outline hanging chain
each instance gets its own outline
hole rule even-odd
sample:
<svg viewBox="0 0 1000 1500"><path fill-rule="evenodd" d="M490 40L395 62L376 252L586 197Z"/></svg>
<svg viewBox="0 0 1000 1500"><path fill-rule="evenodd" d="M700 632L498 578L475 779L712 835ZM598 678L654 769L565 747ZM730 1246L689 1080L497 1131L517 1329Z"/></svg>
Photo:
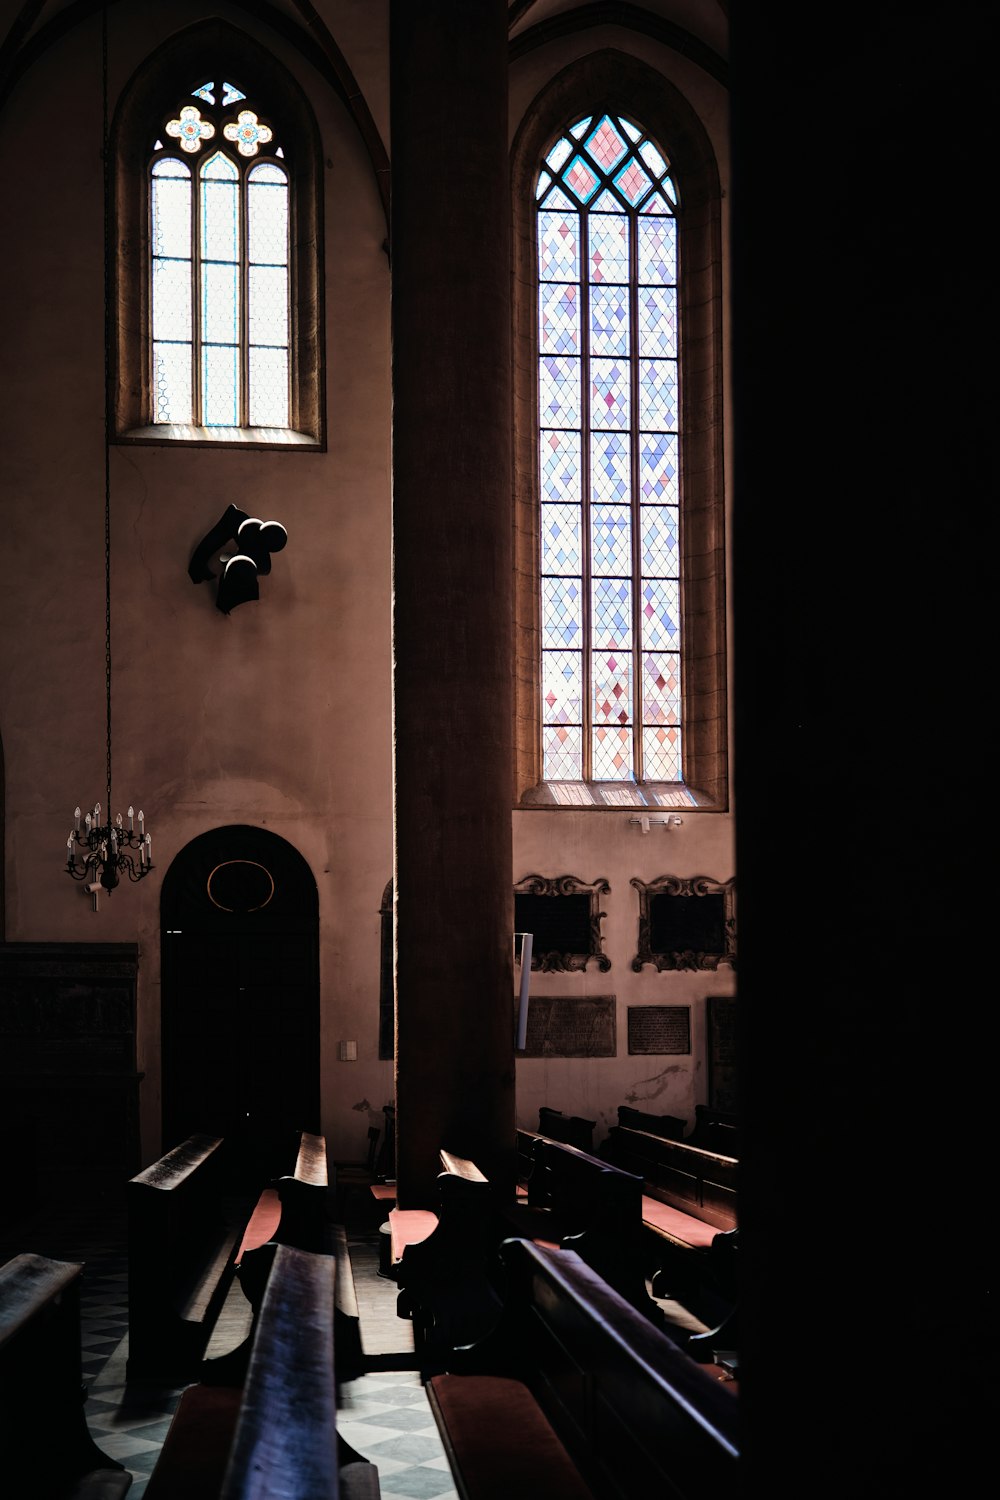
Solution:
<svg viewBox="0 0 1000 1500"><path fill-rule="evenodd" d="M109 128L108 117L109 78L108 69L108 3L104 0L101 23L102 69L102 151L103 173L104 263L104 486L105 514L104 537L105 559L105 631L107 822L109 831L113 823L111 804L112 759L111 656L111 510L109 413L111 316L110 303L110 270L111 236Z"/></svg>

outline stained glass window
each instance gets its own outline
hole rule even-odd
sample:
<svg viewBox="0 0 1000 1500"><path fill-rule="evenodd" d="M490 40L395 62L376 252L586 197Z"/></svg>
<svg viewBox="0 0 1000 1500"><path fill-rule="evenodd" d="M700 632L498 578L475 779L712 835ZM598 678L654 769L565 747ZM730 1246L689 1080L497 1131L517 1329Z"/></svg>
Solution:
<svg viewBox="0 0 1000 1500"><path fill-rule="evenodd" d="M288 427L290 408L290 324L289 177L275 123L261 114L246 93L228 81L204 81L204 74L183 104L165 113L156 136L149 174L153 424L191 424L209 427Z"/></svg>
<svg viewBox="0 0 1000 1500"><path fill-rule="evenodd" d="M543 779L624 782L681 780L680 462L677 189L666 152L632 120L609 113L577 119L545 154L536 183L542 729Z"/></svg>

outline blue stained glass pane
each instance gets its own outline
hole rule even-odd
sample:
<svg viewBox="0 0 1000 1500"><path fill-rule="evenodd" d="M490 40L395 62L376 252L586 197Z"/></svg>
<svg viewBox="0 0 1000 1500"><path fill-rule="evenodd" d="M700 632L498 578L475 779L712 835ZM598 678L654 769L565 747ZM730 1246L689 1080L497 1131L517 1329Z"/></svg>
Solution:
<svg viewBox="0 0 1000 1500"><path fill-rule="evenodd" d="M630 477L631 459L629 437L614 433L594 432L591 438L591 491L594 502L600 500L616 503L628 503L630 496Z"/></svg>
<svg viewBox="0 0 1000 1500"><path fill-rule="evenodd" d="M682 733L680 727L671 725L645 728L643 732L644 771L646 780L672 782L681 781L682 749Z"/></svg>
<svg viewBox="0 0 1000 1500"><path fill-rule="evenodd" d="M639 360L639 373L640 428L644 431L663 428L676 430L678 424L677 401L677 364L675 360Z"/></svg>
<svg viewBox="0 0 1000 1500"><path fill-rule="evenodd" d="M570 134L577 140L581 139L588 129L591 123L593 116L586 116L570 127Z"/></svg>
<svg viewBox="0 0 1000 1500"><path fill-rule="evenodd" d="M591 421L595 428L610 429L626 429L629 425L630 396L629 379L629 360L594 358L591 362Z"/></svg>
<svg viewBox="0 0 1000 1500"><path fill-rule="evenodd" d="M623 131L633 143L637 142L641 137L642 132L630 122L624 119L620 119L619 122Z"/></svg>
<svg viewBox="0 0 1000 1500"><path fill-rule="evenodd" d="M593 284L608 283L628 284L629 276L629 220L624 214L618 215L593 214L588 221L590 279Z"/></svg>
<svg viewBox="0 0 1000 1500"><path fill-rule="evenodd" d="M543 722L548 725L563 724L580 724L582 720L582 657L580 651L545 651L542 655L542 684Z"/></svg>
<svg viewBox="0 0 1000 1500"><path fill-rule="evenodd" d="M611 648L626 649L630 648L632 631L631 610L632 585L630 579L593 579L591 588L593 647L599 650Z"/></svg>
<svg viewBox="0 0 1000 1500"><path fill-rule="evenodd" d="M638 277L640 285L665 284L676 284L676 220L668 216L651 216L638 219Z"/></svg>
<svg viewBox="0 0 1000 1500"><path fill-rule="evenodd" d="M590 319L591 353L597 355L627 355L629 351L629 292L626 286L595 287L591 288L590 303Z"/></svg>
<svg viewBox="0 0 1000 1500"><path fill-rule="evenodd" d="M238 267L232 264L208 263L202 266L202 337L206 342L235 344L239 343L239 302Z"/></svg>
<svg viewBox="0 0 1000 1500"><path fill-rule="evenodd" d="M543 356L539 362L539 407L541 419L548 426L578 427L580 421L580 395L581 363L579 359L551 356Z"/></svg>
<svg viewBox="0 0 1000 1500"><path fill-rule="evenodd" d="M192 91L192 96L201 98L207 102L214 104L215 100L214 89L214 82L210 81Z"/></svg>
<svg viewBox="0 0 1000 1500"><path fill-rule="evenodd" d="M579 289L575 284L565 285L554 282L540 285L539 294L539 348L542 353L574 354L579 352L580 318Z"/></svg>
<svg viewBox="0 0 1000 1500"><path fill-rule="evenodd" d="M582 777L582 731L579 727L559 726L543 729L543 778L548 781L579 781Z"/></svg>
<svg viewBox="0 0 1000 1500"><path fill-rule="evenodd" d="M667 171L668 163L651 141L645 140L639 148L639 154L647 168L658 178Z"/></svg>
<svg viewBox="0 0 1000 1500"><path fill-rule="evenodd" d="M677 434L654 433L642 434L639 443L640 474L639 479L640 496L643 503L677 503L679 499L679 444Z"/></svg>
<svg viewBox="0 0 1000 1500"><path fill-rule="evenodd" d="M579 648L582 642L582 593L579 579L543 578L542 591L542 644L544 649L553 649L562 647Z"/></svg>
<svg viewBox="0 0 1000 1500"><path fill-rule="evenodd" d="M543 171L540 175L538 181L535 194L536 198L541 199L552 180L549 173Z"/></svg>
<svg viewBox="0 0 1000 1500"><path fill-rule="evenodd" d="M640 288L638 299L639 325L639 353L651 357L677 357L677 298L676 287L649 287Z"/></svg>
<svg viewBox="0 0 1000 1500"><path fill-rule="evenodd" d="M643 721L647 724L678 724L680 720L681 701L680 656L678 652L644 652L642 662Z"/></svg>
<svg viewBox="0 0 1000 1500"><path fill-rule="evenodd" d="M541 508L541 539L542 545L541 566L543 574L554 574L566 576L579 576L581 569L581 510L578 505L562 504L543 504Z"/></svg>
<svg viewBox="0 0 1000 1500"><path fill-rule="evenodd" d="M632 723L632 657L630 652L594 652L592 660L592 710L594 723L625 725Z"/></svg>
<svg viewBox="0 0 1000 1500"><path fill-rule="evenodd" d="M642 572L645 577L679 577L679 529L677 507L644 505L641 510Z"/></svg>
<svg viewBox="0 0 1000 1500"><path fill-rule="evenodd" d="M558 141L545 158L546 165L554 172L558 172L574 151L574 144L568 139L564 137Z"/></svg>
<svg viewBox="0 0 1000 1500"><path fill-rule="evenodd" d="M634 780L632 757L632 731L628 728L596 726L593 735L593 775L595 780L621 782Z"/></svg>
<svg viewBox="0 0 1000 1500"><path fill-rule="evenodd" d="M538 213L538 242L539 276L542 281L574 281L579 279L578 245L579 241L579 216L574 212L551 211L547 208Z"/></svg>
<svg viewBox="0 0 1000 1500"><path fill-rule="evenodd" d="M202 420L206 426L235 426L239 424L238 369L239 350L233 346L202 345Z"/></svg>
<svg viewBox="0 0 1000 1500"><path fill-rule="evenodd" d="M541 431L540 436L540 460L541 496L543 501L568 500L579 504L581 497L581 467L579 434L574 432Z"/></svg>
<svg viewBox="0 0 1000 1500"><path fill-rule="evenodd" d="M632 570L631 527L631 508L627 505L594 504L591 509L591 543L592 571L595 576L630 575Z"/></svg>
<svg viewBox="0 0 1000 1500"><path fill-rule="evenodd" d="M223 88L223 105L227 106L232 103L247 97L245 93L240 90L230 83L224 81Z"/></svg>
<svg viewBox="0 0 1000 1500"><path fill-rule="evenodd" d="M679 583L675 580L643 580L641 609L644 650L676 649L679 645L680 620L679 597Z"/></svg>

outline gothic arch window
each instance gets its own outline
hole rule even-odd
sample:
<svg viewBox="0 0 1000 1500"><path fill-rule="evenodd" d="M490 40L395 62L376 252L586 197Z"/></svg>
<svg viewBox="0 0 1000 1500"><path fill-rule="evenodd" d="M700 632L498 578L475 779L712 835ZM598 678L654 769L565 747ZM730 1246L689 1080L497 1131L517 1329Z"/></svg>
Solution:
<svg viewBox="0 0 1000 1500"><path fill-rule="evenodd" d="M318 149L315 123L299 88L276 60L246 37L218 21L193 28L160 50L138 73L124 96L115 124L117 218L132 229L119 240L116 435L123 440L241 441L262 444L322 444L321 402Z"/></svg>
<svg viewBox="0 0 1000 1500"><path fill-rule="evenodd" d="M522 802L576 805L727 805L721 413L721 268L718 177L705 132L682 97L637 60L602 52L561 74L529 113L515 145L516 332L527 358L517 360L516 403L518 687L518 783Z"/></svg>

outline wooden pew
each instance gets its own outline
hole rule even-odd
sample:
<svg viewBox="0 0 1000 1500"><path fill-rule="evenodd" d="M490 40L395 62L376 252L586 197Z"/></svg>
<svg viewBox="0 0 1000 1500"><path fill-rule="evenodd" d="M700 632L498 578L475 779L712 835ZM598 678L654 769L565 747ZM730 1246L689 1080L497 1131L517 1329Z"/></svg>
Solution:
<svg viewBox="0 0 1000 1500"><path fill-rule="evenodd" d="M193 1378L235 1273L236 1258L250 1211L250 1204L229 1204L226 1196L225 1159L222 1138L195 1134L126 1183L129 1262L129 1333L128 1378L165 1377L181 1379Z"/></svg>
<svg viewBox="0 0 1000 1500"><path fill-rule="evenodd" d="M99 1449L90 1436L85 1417L81 1358L79 1288L84 1266L24 1252L0 1265L0 1491L16 1500L119 1500L131 1485L131 1473Z"/></svg>
<svg viewBox="0 0 1000 1500"><path fill-rule="evenodd" d="M618 1128L623 1127L643 1130L667 1139L682 1140L686 1127L686 1120L670 1115L657 1115L628 1106L621 1105L617 1110L617 1125L611 1126L608 1135L602 1143L597 1154L606 1159L612 1159L613 1143Z"/></svg>
<svg viewBox="0 0 1000 1500"><path fill-rule="evenodd" d="M739 1157L739 1119L735 1113L716 1109L706 1105L696 1105L696 1120L694 1129L686 1139L687 1144L735 1158Z"/></svg>
<svg viewBox="0 0 1000 1500"><path fill-rule="evenodd" d="M738 1401L723 1372L697 1364L662 1335L572 1252L550 1252L523 1240L509 1240L500 1250L508 1281L503 1320L488 1340L468 1351L465 1370L431 1376L426 1388L462 1500L628 1500L669 1496L673 1500L720 1500L739 1493Z"/></svg>
<svg viewBox="0 0 1000 1500"><path fill-rule="evenodd" d="M390 1210L391 1274L400 1289L397 1299L397 1315L412 1320L415 1346L423 1369L449 1357L451 1350L483 1336L497 1321L501 1307L491 1274L491 1260L504 1233L488 1180L475 1164L443 1149L439 1151L438 1210Z"/></svg>
<svg viewBox="0 0 1000 1500"><path fill-rule="evenodd" d="M345 1380L358 1377L365 1369L356 1292L345 1228L334 1220L335 1191L330 1186L325 1136L301 1132L293 1171L278 1178L263 1190L246 1227L236 1257L236 1273L241 1288L257 1315L278 1244L334 1257L338 1266L335 1285L335 1330L338 1354L338 1374ZM233 1352L206 1362L200 1378L211 1383L242 1381L252 1342L252 1329L249 1338Z"/></svg>
<svg viewBox="0 0 1000 1500"><path fill-rule="evenodd" d="M738 1297L735 1254L738 1241L738 1159L622 1126L613 1133L613 1161L625 1170L641 1177L644 1183L642 1215L645 1232L655 1248L659 1268L653 1279L653 1290L689 1301L702 1294L715 1302L707 1309L710 1319L727 1316Z"/></svg>
<svg viewBox="0 0 1000 1500"><path fill-rule="evenodd" d="M596 1122L572 1115L565 1115L560 1111L542 1105L539 1110L538 1133L545 1137L563 1142L589 1153L593 1151L593 1132Z"/></svg>
<svg viewBox="0 0 1000 1500"><path fill-rule="evenodd" d="M183 1393L145 1492L147 1500L314 1500L376 1500L380 1493L375 1466L364 1461L337 1437L334 1311L337 1268L335 1258L278 1244L257 1319L243 1387L192 1385Z"/></svg>

